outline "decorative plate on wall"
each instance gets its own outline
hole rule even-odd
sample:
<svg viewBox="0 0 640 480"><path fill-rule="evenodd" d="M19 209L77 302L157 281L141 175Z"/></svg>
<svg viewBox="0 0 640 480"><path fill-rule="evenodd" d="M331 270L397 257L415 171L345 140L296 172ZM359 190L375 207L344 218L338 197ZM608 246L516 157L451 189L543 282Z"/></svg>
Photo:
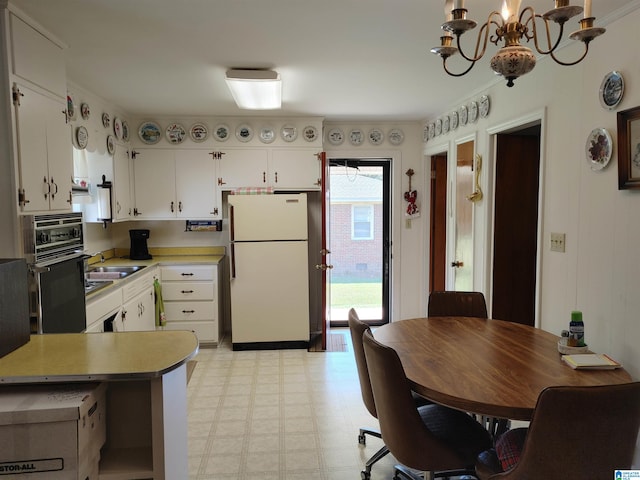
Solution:
<svg viewBox="0 0 640 480"><path fill-rule="evenodd" d="M102 116L102 123L104 128L109 128L110 124L110 117L108 113L103 113Z"/></svg>
<svg viewBox="0 0 640 480"><path fill-rule="evenodd" d="M468 120L468 110L466 105L462 105L459 110L459 124L460 126L464 126L467 124Z"/></svg>
<svg viewBox="0 0 640 480"><path fill-rule="evenodd" d="M445 115L443 118L442 123L442 132L443 134L447 134L449 132L450 126L450 119L449 115Z"/></svg>
<svg viewBox="0 0 640 480"><path fill-rule="evenodd" d="M88 104L86 103L82 103L80 109L82 118L85 120L88 120L90 116L90 109Z"/></svg>
<svg viewBox="0 0 640 480"><path fill-rule="evenodd" d="M121 120L117 117L114 117L113 124L113 128L114 134L117 140L121 140L123 136L122 124Z"/></svg>
<svg viewBox="0 0 640 480"><path fill-rule="evenodd" d="M381 145L384 139L384 134L380 129L374 128L369 131L368 136L369 142L374 145Z"/></svg>
<svg viewBox="0 0 640 480"><path fill-rule="evenodd" d="M481 118L483 118L487 117L490 109L490 101L488 96L486 95L482 95L479 100L479 113Z"/></svg>
<svg viewBox="0 0 640 480"><path fill-rule="evenodd" d="M343 131L339 128L334 128L328 131L327 137L328 141L333 145L339 145L343 143L344 139L344 135Z"/></svg>
<svg viewBox="0 0 640 480"><path fill-rule="evenodd" d="M388 138L390 143L394 145L399 145L403 142L404 138L403 130L399 129L391 129L388 134Z"/></svg>
<svg viewBox="0 0 640 480"><path fill-rule="evenodd" d="M68 120L75 120L76 113L75 109L75 105L73 97L68 92L67 97L67 108L66 112Z"/></svg>
<svg viewBox="0 0 640 480"><path fill-rule="evenodd" d="M271 143L275 140L276 136L274 129L270 127L264 127L260 129L259 137L260 141L266 144L270 144Z"/></svg>
<svg viewBox="0 0 640 480"><path fill-rule="evenodd" d="M230 132L229 127L225 124L219 124L221 125L217 125L213 131L213 136L219 141L227 141L230 135L229 130Z"/></svg>
<svg viewBox="0 0 640 480"><path fill-rule="evenodd" d="M130 131L129 126L127 121L122 121L122 140L126 142L129 141L130 137Z"/></svg>
<svg viewBox="0 0 640 480"><path fill-rule="evenodd" d="M113 155L115 151L115 140L113 136L112 135L108 135L107 138L107 150L110 155Z"/></svg>
<svg viewBox="0 0 640 480"><path fill-rule="evenodd" d="M208 133L208 129L206 125L202 123L196 123L191 126L189 132L190 136L193 141L199 143L205 141L207 137Z"/></svg>
<svg viewBox="0 0 640 480"><path fill-rule="evenodd" d="M281 130L281 135L283 139L287 142L292 142L296 140L298 134L297 129L295 126L291 125L284 125Z"/></svg>
<svg viewBox="0 0 640 480"><path fill-rule="evenodd" d="M184 127L180 124L176 123L173 123L168 125L165 131L165 135L170 144L179 144L183 142L185 138L187 133Z"/></svg>
<svg viewBox="0 0 640 480"><path fill-rule="evenodd" d="M611 159L613 146L611 137L607 130L603 128L595 128L589 135L585 147L586 158L590 165L592 170L596 171L604 169Z"/></svg>
<svg viewBox="0 0 640 480"><path fill-rule="evenodd" d="M357 146L362 144L365 136L363 131L360 129L355 128L357 129L352 129L349 133L349 140L352 145Z"/></svg>
<svg viewBox="0 0 640 480"><path fill-rule="evenodd" d="M474 123L477 121L478 117L478 105L476 101L472 101L469 105L469 122Z"/></svg>
<svg viewBox="0 0 640 480"><path fill-rule="evenodd" d="M305 126L303 130L303 137L306 141L311 142L315 141L316 140L318 136L318 132L315 126Z"/></svg>
<svg viewBox="0 0 640 480"><path fill-rule="evenodd" d="M450 115L450 130L456 130L458 126L459 120L458 113L457 111L453 111Z"/></svg>
<svg viewBox="0 0 640 480"><path fill-rule="evenodd" d="M81 149L85 149L88 143L88 133L87 129L83 126L81 126L76 129L76 138L78 146Z"/></svg>
<svg viewBox="0 0 640 480"><path fill-rule="evenodd" d="M624 92L624 81L620 72L612 71L605 76L600 86L599 95L600 102L603 107L609 110L613 109L621 102Z"/></svg>
<svg viewBox="0 0 640 480"><path fill-rule="evenodd" d="M439 118L435 121L435 136L437 136L441 135L442 131L442 120L443 119Z"/></svg>
<svg viewBox="0 0 640 480"><path fill-rule="evenodd" d="M154 122L148 121L149 122L144 122L139 126L138 133L140 139L145 143L150 145L158 143L160 141L162 134L159 125Z"/></svg>
<svg viewBox="0 0 640 480"><path fill-rule="evenodd" d="M252 139L253 135L253 131L251 127L247 124L243 124L239 126L238 126L235 133L238 140L242 142L248 142Z"/></svg>

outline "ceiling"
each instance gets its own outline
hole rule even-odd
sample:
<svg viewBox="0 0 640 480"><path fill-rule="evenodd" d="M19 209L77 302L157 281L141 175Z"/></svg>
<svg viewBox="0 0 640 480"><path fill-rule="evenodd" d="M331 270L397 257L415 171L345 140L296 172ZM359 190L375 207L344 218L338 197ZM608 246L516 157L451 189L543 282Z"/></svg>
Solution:
<svg viewBox="0 0 640 480"><path fill-rule="evenodd" d="M256 115L256 112L237 109L223 79L227 68L273 68L281 74L283 85L283 109L261 113L270 116L320 116L332 121L349 120L385 121L420 120L436 115L462 97L468 96L496 79L488 65L490 55L478 62L470 74L460 78L448 77L441 68L441 60L428 50L439 43L440 25L444 18L442 0L17 0L11 2L67 44L67 74L71 81L134 114L147 115L214 116ZM491 10L499 9L500 0L468 0L469 17L482 22ZM599 19L625 5L630 0L595 0L592 13ZM554 4L550 0L532 0L526 3L542 13ZM567 28L570 32L578 29L577 19L571 19ZM469 51L474 39L466 38Z"/></svg>

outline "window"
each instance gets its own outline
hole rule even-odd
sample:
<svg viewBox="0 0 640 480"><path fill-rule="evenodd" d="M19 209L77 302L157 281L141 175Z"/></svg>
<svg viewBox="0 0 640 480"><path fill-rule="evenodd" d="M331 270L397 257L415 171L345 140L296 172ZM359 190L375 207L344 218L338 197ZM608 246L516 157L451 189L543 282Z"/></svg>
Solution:
<svg viewBox="0 0 640 480"><path fill-rule="evenodd" d="M374 210L373 205L352 205L352 240L372 240L374 229L373 221L374 215L373 217Z"/></svg>

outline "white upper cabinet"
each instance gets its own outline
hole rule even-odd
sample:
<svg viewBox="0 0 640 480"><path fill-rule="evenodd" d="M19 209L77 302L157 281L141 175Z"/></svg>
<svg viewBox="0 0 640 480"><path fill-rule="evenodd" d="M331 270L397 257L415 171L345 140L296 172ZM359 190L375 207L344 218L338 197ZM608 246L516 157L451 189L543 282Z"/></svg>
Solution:
<svg viewBox="0 0 640 480"><path fill-rule="evenodd" d="M320 188L320 163L317 157L317 148L288 148L268 149L226 149L215 153L219 163L218 174L218 185L221 190L231 190L241 187L271 187L275 189L294 190L316 190Z"/></svg>
<svg viewBox="0 0 640 480"><path fill-rule="evenodd" d="M27 213L45 211L71 211L71 191L73 168L71 133L70 127L66 122L65 104L60 101L21 85L14 85L14 109L16 124L19 204L20 212Z"/></svg>
<svg viewBox="0 0 640 480"><path fill-rule="evenodd" d="M216 185L215 162L207 150L184 150L141 148L133 161L136 216L141 219L220 219L222 214L217 202Z"/></svg>
<svg viewBox="0 0 640 480"><path fill-rule="evenodd" d="M10 12L8 16L10 34L7 52L9 58L10 80L12 85L13 103L14 134L16 142L16 184L18 192L19 212L28 213L55 211L71 211L71 189L73 166L71 131L67 122L66 77L63 45L33 23Z"/></svg>
<svg viewBox="0 0 640 480"><path fill-rule="evenodd" d="M12 13L9 15L10 20L11 36L12 73L23 80L26 80L66 100L66 70L63 46L52 38L49 34L37 29Z"/></svg>

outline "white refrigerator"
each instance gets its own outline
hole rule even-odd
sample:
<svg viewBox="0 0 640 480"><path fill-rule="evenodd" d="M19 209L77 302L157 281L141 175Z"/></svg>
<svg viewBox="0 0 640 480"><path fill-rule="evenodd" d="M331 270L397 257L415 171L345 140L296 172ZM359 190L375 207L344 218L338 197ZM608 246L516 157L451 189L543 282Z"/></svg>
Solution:
<svg viewBox="0 0 640 480"><path fill-rule="evenodd" d="M307 348L309 341L309 312L307 198L305 194L270 194L266 195L229 195L230 248L231 328L233 350L280 348Z"/></svg>

